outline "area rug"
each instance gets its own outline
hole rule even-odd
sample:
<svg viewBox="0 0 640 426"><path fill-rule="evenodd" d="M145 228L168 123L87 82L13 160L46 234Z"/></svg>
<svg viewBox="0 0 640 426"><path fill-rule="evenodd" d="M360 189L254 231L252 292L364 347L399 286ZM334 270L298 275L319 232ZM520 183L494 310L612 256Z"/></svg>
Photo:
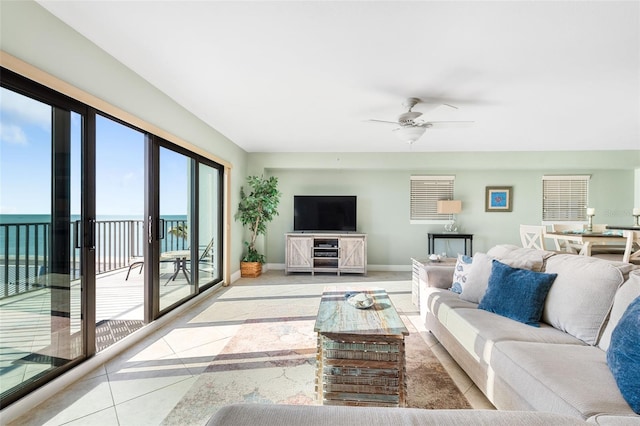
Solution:
<svg viewBox="0 0 640 426"><path fill-rule="evenodd" d="M315 393L316 336L313 330L315 320L288 318L282 318L275 321L249 321L243 324L237 333L200 376L191 388L163 421L162 425L203 425L222 406L234 403L262 403L314 405L318 404ZM463 409L471 407L425 342L409 321L404 320L411 333L406 339L407 406L411 407L435 409Z"/></svg>

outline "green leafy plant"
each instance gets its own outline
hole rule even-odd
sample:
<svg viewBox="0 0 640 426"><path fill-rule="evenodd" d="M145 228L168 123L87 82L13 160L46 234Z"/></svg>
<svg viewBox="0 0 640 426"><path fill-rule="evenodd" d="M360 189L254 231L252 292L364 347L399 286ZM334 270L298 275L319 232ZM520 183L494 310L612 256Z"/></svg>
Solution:
<svg viewBox="0 0 640 426"><path fill-rule="evenodd" d="M167 232L172 235L179 238L188 239L188 228L187 224L179 224L175 226L170 228L169 228Z"/></svg>
<svg viewBox="0 0 640 426"><path fill-rule="evenodd" d="M255 245L257 237L266 233L267 225L278 213L277 209L280 199L281 194L277 188L278 180L275 176L267 178L255 176L248 176L247 181L249 188L247 192L242 186L240 193L240 200L235 219L240 221L244 226L248 226L251 233L250 240L244 243L248 250L242 260L244 262L256 262L265 263L265 257L256 250Z"/></svg>

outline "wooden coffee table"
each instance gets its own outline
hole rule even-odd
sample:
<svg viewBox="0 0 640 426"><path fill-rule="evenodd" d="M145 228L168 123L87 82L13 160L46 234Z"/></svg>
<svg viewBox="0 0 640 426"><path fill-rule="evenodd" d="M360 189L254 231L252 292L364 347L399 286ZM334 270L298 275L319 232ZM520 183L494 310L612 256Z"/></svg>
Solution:
<svg viewBox="0 0 640 426"><path fill-rule="evenodd" d="M316 390L320 403L328 405L376 406L404 406L406 390L405 373L405 337L409 332L400 318L384 289L365 289L326 287L323 292L314 329L318 333L316 383ZM374 305L367 309L358 309L347 302L346 294L364 292L374 299Z"/></svg>

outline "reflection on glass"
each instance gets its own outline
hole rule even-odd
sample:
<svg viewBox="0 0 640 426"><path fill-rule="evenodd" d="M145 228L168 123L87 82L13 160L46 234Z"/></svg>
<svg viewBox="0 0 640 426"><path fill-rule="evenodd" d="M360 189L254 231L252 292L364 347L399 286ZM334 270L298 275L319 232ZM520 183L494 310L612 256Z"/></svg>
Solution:
<svg viewBox="0 0 640 426"><path fill-rule="evenodd" d="M160 174L159 191L161 227L163 228L161 233L163 237L160 241L160 256L159 263L160 275L159 288L160 300L159 307L161 311L196 292L192 278L191 239L190 188L191 158L165 148L160 148Z"/></svg>
<svg viewBox="0 0 640 426"><path fill-rule="evenodd" d="M80 157L82 117L1 88L0 93L0 112L2 132L0 143L0 191L2 198L0 208L0 387L2 404L27 385L84 354L83 350L80 255L74 244L77 229L75 224L80 218Z"/></svg>

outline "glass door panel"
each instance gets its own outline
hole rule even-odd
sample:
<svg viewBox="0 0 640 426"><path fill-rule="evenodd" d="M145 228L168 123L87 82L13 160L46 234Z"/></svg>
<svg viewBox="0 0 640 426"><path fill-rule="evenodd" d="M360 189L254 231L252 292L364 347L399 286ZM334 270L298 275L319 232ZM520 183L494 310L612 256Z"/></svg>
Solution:
<svg viewBox="0 0 640 426"><path fill-rule="evenodd" d="M50 377L57 369L85 355L82 316L83 303L81 298L84 282L81 270L82 258L80 243L81 158L83 119L81 115L37 101L5 88L0 88L0 104L2 135L0 142L0 192L2 196L0 207L0 388L2 405L11 400L31 386Z"/></svg>
<svg viewBox="0 0 640 426"><path fill-rule="evenodd" d="M160 312L195 293L191 253L192 249L191 189L192 161L189 157L164 147L160 147L159 187L160 223L158 224L160 235L159 278L159 306Z"/></svg>
<svg viewBox="0 0 640 426"><path fill-rule="evenodd" d="M204 164L200 163L198 177L199 186L198 193L198 219L199 223L198 232L199 249L198 252L198 283L200 288L217 281L221 280L219 231L221 222L220 213L220 206L221 206L219 189L220 183L220 172L216 169Z"/></svg>
<svg viewBox="0 0 640 426"><path fill-rule="evenodd" d="M145 134L108 118L98 115L96 119L96 245L95 249L96 267L96 351L101 351L144 325L144 292L145 278L144 251L146 234L144 230L144 160Z"/></svg>

